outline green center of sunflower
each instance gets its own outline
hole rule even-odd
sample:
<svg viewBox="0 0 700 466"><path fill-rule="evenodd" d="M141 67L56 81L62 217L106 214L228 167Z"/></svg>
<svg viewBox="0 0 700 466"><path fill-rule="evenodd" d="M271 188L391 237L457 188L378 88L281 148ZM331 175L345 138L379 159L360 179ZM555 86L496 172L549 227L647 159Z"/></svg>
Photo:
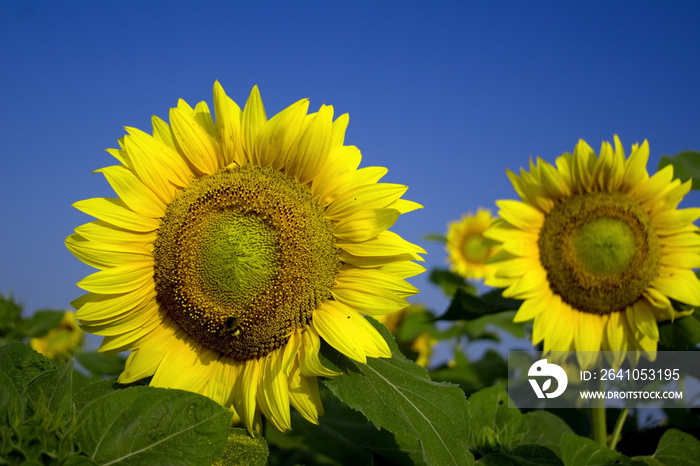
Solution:
<svg viewBox="0 0 700 466"><path fill-rule="evenodd" d="M487 259L490 249L487 245L485 245L483 236L478 234L473 234L466 237L463 242L463 254L466 260L473 263L482 263Z"/></svg>
<svg viewBox="0 0 700 466"><path fill-rule="evenodd" d="M209 348L238 360L259 358L284 345L292 331L308 323L314 310L328 298L340 265L331 224L307 187L275 170L246 165L238 168L223 170L195 180L171 202L162 221L154 246L156 291L159 304L190 337Z"/></svg>
<svg viewBox="0 0 700 466"><path fill-rule="evenodd" d="M648 287L657 273L660 256L658 240L651 226L648 215L635 201L620 193L589 193L571 197L556 205L546 216L538 241L541 262L547 273L548 281L553 292L559 295L563 301L578 310L601 315L621 311L636 301Z"/></svg>

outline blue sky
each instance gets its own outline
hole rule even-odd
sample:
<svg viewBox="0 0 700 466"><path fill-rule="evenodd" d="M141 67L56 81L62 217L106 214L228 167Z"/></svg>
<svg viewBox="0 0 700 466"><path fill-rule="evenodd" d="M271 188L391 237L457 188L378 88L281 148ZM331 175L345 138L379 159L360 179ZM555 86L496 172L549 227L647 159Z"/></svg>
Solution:
<svg viewBox="0 0 700 466"><path fill-rule="evenodd" d="M428 268L445 265L443 246L422 240L426 233L444 233L447 222L479 207L493 208L495 199L516 198L504 171L527 165L529 156L540 156L551 162L583 137L595 148L618 133L626 146L649 139L654 170L660 155L700 148L700 2L601 2L410 2L309 2L92 2L0 1L0 170L0 292L12 294L30 310L65 306L82 292L74 284L92 270L67 252L62 240L89 218L69 206L79 199L113 195L103 177L90 172L115 162L103 149L116 147L125 125L150 130L150 115L165 117L178 99L211 102L212 82L219 80L232 98L242 104L253 85L259 84L269 115L306 96L314 109L325 103L352 117L345 143L357 145L364 152L363 166L388 166L386 181L409 185L408 198L424 204L425 209L403 216L393 230L428 249ZM423 291L416 299L442 312L447 302L423 275L414 281ZM685 201L686 206L700 206L697 193Z"/></svg>

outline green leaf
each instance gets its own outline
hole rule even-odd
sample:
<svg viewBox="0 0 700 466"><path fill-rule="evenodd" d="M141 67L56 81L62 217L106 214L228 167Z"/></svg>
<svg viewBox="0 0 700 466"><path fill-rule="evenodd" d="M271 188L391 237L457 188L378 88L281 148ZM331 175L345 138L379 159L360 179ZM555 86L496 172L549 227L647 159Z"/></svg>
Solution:
<svg viewBox="0 0 700 466"><path fill-rule="evenodd" d="M68 457L65 461L61 462L61 466L93 466L97 464L91 460L87 457L81 454L76 454Z"/></svg>
<svg viewBox="0 0 700 466"><path fill-rule="evenodd" d="M118 376L124 369L126 360L123 356L117 355L106 355L102 353L91 353L81 353L75 356L82 367L89 371L91 374L99 376Z"/></svg>
<svg viewBox="0 0 700 466"><path fill-rule="evenodd" d="M561 453L561 458L566 466L607 466L612 464L621 465L636 465L643 466L644 463L636 461L618 452L605 447L590 439L570 433L567 433L562 436Z"/></svg>
<svg viewBox="0 0 700 466"><path fill-rule="evenodd" d="M573 432L567 423L558 416L546 411L537 410L526 413L524 416L526 423L522 438L523 443L535 443L551 450L559 456L561 453L561 439L564 434Z"/></svg>
<svg viewBox="0 0 700 466"><path fill-rule="evenodd" d="M493 385L496 381L507 379L507 363L500 354L493 350L488 350L481 359L471 362L462 352L456 351L451 365L442 367L435 369L430 372L433 380L450 382L458 384L465 392L469 394Z"/></svg>
<svg viewBox="0 0 700 466"><path fill-rule="evenodd" d="M662 156L658 166L659 171L667 165L673 165L674 173L674 178L679 178L684 182L689 179L693 180L691 188L695 190L700 189L700 152L692 151L684 151L672 156Z"/></svg>
<svg viewBox="0 0 700 466"><path fill-rule="evenodd" d="M20 424L23 416L23 405L21 396L12 380L4 371L0 366L0 433L5 425L15 427Z"/></svg>
<svg viewBox="0 0 700 466"><path fill-rule="evenodd" d="M490 461L482 464L562 464L558 457L561 452L561 444L564 435L573 433L571 429L560 417L545 411L535 411L524 414L517 409L509 407L509 400L505 389L499 385L480 390L469 398L472 424L471 437L472 448ZM506 463L507 459L513 463Z"/></svg>
<svg viewBox="0 0 700 466"><path fill-rule="evenodd" d="M10 334L21 319L21 315L22 307L17 303L14 300L11 296L6 298L0 294L0 338Z"/></svg>
<svg viewBox="0 0 700 466"><path fill-rule="evenodd" d="M47 408L48 410L46 422L51 424L48 426L48 430L57 429L70 421L72 413L72 384L73 362L72 360L55 369L43 373L33 380L28 387L26 392L28 397L28 405L34 412L38 413Z"/></svg>
<svg viewBox="0 0 700 466"><path fill-rule="evenodd" d="M230 412L206 397L185 391L150 387L132 387L102 396L86 406L78 416L76 438L81 449L96 463L145 464L171 464L210 465L220 457L223 451L229 431Z"/></svg>
<svg viewBox="0 0 700 466"><path fill-rule="evenodd" d="M0 348L0 366L16 387L17 391L22 395L33 380L46 371L54 370L54 366L44 357L24 344L14 342Z"/></svg>
<svg viewBox="0 0 700 466"><path fill-rule="evenodd" d="M680 318L672 322L664 322L659 324L659 335L660 337L659 350L665 350L688 351L697 350L698 343L700 343L700 313L696 312L694 314Z"/></svg>
<svg viewBox="0 0 700 466"><path fill-rule="evenodd" d="M654 454L650 456L633 458L645 461L648 464L654 466L692 466L697 465L700 454L700 441L691 435L680 431L676 429L668 429L661 438Z"/></svg>
<svg viewBox="0 0 700 466"><path fill-rule="evenodd" d="M231 428L229 432L223 455L215 462L213 466L263 466L267 465L267 460L269 453L267 444L262 437L251 437L246 430L238 428Z"/></svg>
<svg viewBox="0 0 700 466"><path fill-rule="evenodd" d="M490 387L475 393L469 398L469 405L471 421L470 443L474 451L484 455L510 449L520 444L528 423L524 416L518 409L510 408L506 391L501 385Z"/></svg>
<svg viewBox="0 0 700 466"><path fill-rule="evenodd" d="M326 386L342 401L352 408L361 412L376 426L397 434L418 439L422 450L423 460L430 465L471 464L474 459L468 450L469 408L463 392L456 386L431 381L425 369L408 360L399 351L387 329L372 319L368 319L387 341L392 351L392 358L368 358L367 364L358 363L325 346L324 354L329 360L328 364L343 372L341 376L325 381Z"/></svg>
<svg viewBox="0 0 700 466"><path fill-rule="evenodd" d="M22 337L37 338L46 335L50 330L59 326L66 311L50 310L41 310L36 312L31 318L24 319L17 325L12 334L13 337L18 338Z"/></svg>
<svg viewBox="0 0 700 466"><path fill-rule="evenodd" d="M447 242L447 238L446 236L441 234L429 233L422 236L425 241L436 242L446 243Z"/></svg>
<svg viewBox="0 0 700 466"><path fill-rule="evenodd" d="M6 430L0 425L0 457L7 457L11 464L44 464L50 457L62 460L75 452L71 429L73 406L71 398L73 368L70 362L56 368L43 357L23 344L13 343L0 348L0 382L3 386L3 393L9 393L13 387L20 398L20 417L15 416L11 421L11 428Z"/></svg>
<svg viewBox="0 0 700 466"><path fill-rule="evenodd" d="M518 309L523 301L503 297L499 289L493 290L480 296L475 296L460 289L457 289L454 297L446 312L437 319L440 320L472 320L490 314Z"/></svg>
<svg viewBox="0 0 700 466"><path fill-rule="evenodd" d="M564 464L556 454L547 448L543 446L535 444L525 444L517 447L510 451L497 453L488 454L477 461L475 465L484 466L509 466L513 465L524 466L560 466Z"/></svg>
<svg viewBox="0 0 700 466"><path fill-rule="evenodd" d="M113 380L102 380L95 382L83 387L74 394L73 401L75 408L78 413L84 409L88 405L99 398L115 391L116 380L112 379Z"/></svg>
<svg viewBox="0 0 700 466"><path fill-rule="evenodd" d="M435 269L431 271L430 278L431 282L441 287L446 296L453 296L459 288L471 294L476 294L477 290L463 278L463 277L456 273L445 269Z"/></svg>
<svg viewBox="0 0 700 466"><path fill-rule="evenodd" d="M315 462L321 463L332 462L339 465L352 464L382 464L383 458L392 464L409 466L422 461L420 445L415 438L398 438L393 434L383 429L378 429L360 413L353 410L333 396L326 387L320 386L320 393L324 408L324 415L320 417L318 426L305 420L296 412L292 412L292 431L287 433L281 433L272 428L267 430L267 439L278 449L276 458L292 458L293 462L307 464Z"/></svg>

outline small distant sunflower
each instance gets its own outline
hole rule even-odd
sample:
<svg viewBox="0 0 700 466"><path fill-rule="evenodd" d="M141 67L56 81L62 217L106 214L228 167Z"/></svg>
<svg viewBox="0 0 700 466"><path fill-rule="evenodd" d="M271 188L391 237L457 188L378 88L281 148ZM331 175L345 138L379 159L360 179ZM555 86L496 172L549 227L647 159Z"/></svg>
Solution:
<svg viewBox="0 0 700 466"><path fill-rule="evenodd" d="M565 153L556 160L556 167L539 159L536 165L531 162L529 172L521 170L520 176L507 172L522 201L506 200L497 202L502 220L485 234L502 243L503 250L491 261L497 268L495 277L485 282L491 286L507 287L503 295L524 300L515 318L518 323L534 319L533 344L544 342L544 351L615 351L615 363L620 364L627 351L640 351L653 360L659 338L657 321L670 320L689 313L675 311L670 299L696 306L700 305L700 283L691 268L700 266L700 236L694 222L700 215L700 208L676 209L679 203L691 187L691 181L673 180L673 169L670 165L650 177L646 169L649 153L648 141L632 147L631 155L626 159L619 137L614 137L614 147L604 141L599 156L583 141L578 142L573 154ZM579 363L590 366L596 357L593 353L579 353Z"/></svg>
<svg viewBox="0 0 700 466"><path fill-rule="evenodd" d="M476 215L466 214L458 221L451 222L448 228L446 247L452 270L467 279L478 279L490 277L494 270L494 266L484 263L497 252L494 242L484 237L484 233L492 223L494 219L488 210L478 209Z"/></svg>
<svg viewBox="0 0 700 466"><path fill-rule="evenodd" d="M395 338L400 350L407 355L415 355L415 363L426 368L429 364L433 353L433 349L437 341L425 328L434 318L422 305L413 304L398 312L391 314L376 316L376 320L385 325Z"/></svg>
<svg viewBox="0 0 700 466"><path fill-rule="evenodd" d="M217 82L214 86L214 113L203 101L193 108L182 100L170 112L170 125L154 116L152 136L132 127L120 142L121 149L109 151L121 164L100 169L119 197L78 201L74 207L99 219L80 227L66 241L67 247L82 261L101 270L77 283L89 293L73 302L83 329L104 337L100 351L132 351L118 381L128 383L152 376L151 385L183 389L203 394L234 410L251 432L259 431L262 414L279 430L290 429L290 405L314 423L322 412L316 377L337 375L322 365L319 358L320 337L348 357L365 363L367 357L390 357L390 351L379 333L362 316L389 314L407 306L405 298L418 291L403 279L425 270L414 262L424 250L387 230L404 213L421 206L401 198L406 186L378 182L388 170L381 167L358 168L362 155L356 147L343 145L348 115L333 120L333 107L323 105L316 113L307 114L309 102L302 99L268 120L256 86L242 111Z"/></svg>
<svg viewBox="0 0 700 466"><path fill-rule="evenodd" d="M69 311L64 313L60 323L57 327L53 328L44 336L37 338L31 338L29 342L31 348L50 359L60 362L68 361L81 347L83 340L83 332L78 326L74 312Z"/></svg>

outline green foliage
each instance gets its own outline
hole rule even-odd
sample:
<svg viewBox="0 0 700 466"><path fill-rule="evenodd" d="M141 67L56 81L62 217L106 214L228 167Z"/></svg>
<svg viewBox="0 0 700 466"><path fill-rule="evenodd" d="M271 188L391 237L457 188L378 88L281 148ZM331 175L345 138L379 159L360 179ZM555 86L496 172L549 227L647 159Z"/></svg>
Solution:
<svg viewBox="0 0 700 466"><path fill-rule="evenodd" d="M21 318L22 307L10 297L6 298L0 294L0 342L2 342L5 337L12 333L17 324Z"/></svg>
<svg viewBox="0 0 700 466"><path fill-rule="evenodd" d="M98 398L84 408L77 417L76 439L80 448L90 459L99 464L118 462L127 464L196 464L209 465L220 457L226 443L230 418L229 412L208 398L184 391L149 387L131 387L124 390L118 390Z"/></svg>
<svg viewBox="0 0 700 466"><path fill-rule="evenodd" d="M49 310L41 310L34 313L32 317L19 321L13 332L9 336L16 339L27 337L32 338L37 338L46 335L52 329L59 326L65 311Z"/></svg>
<svg viewBox="0 0 700 466"><path fill-rule="evenodd" d="M246 430L239 428L230 428L223 455L213 463L213 466L266 466L269 453L268 445L262 437L251 437Z"/></svg>
<svg viewBox="0 0 700 466"><path fill-rule="evenodd" d="M688 434L675 429L669 429L662 437L654 454L650 456L635 458L643 461L650 466L691 466L696 465L700 456L700 441L694 437Z"/></svg>
<svg viewBox="0 0 700 466"><path fill-rule="evenodd" d="M654 456L631 458L621 453L601 445L590 439L574 433L564 420L552 413L545 411L534 411L524 414L517 409L509 407L509 400L504 388L495 385L475 393L469 400L472 423L470 437L471 447L478 459L477 465L555 465L578 466L619 464L624 465L672 465L696 464L700 443L690 435L672 429L663 436Z"/></svg>
<svg viewBox="0 0 700 466"><path fill-rule="evenodd" d="M472 294L476 294L476 288L470 284L460 275L451 271L444 269L435 269L431 271L430 277L430 281L441 288L445 295L453 297L457 290L460 289Z"/></svg>
<svg viewBox="0 0 700 466"><path fill-rule="evenodd" d="M412 437L400 436L374 426L364 415L338 400L326 387L320 386L325 413L319 420L319 424L315 425L306 421L296 412L292 412L292 432L283 434L273 429L268 429L266 436L271 445L274 454L269 461L274 465L309 464L329 464L343 466L351 460L355 464L382 464L387 462L398 465L409 465L422 461L421 449L417 439Z"/></svg>
<svg viewBox="0 0 700 466"><path fill-rule="evenodd" d="M582 437L571 433L567 433L562 436L561 447L561 457L565 465L570 466L607 465L613 464L626 465L634 465L643 466L644 463L633 460L616 451L603 446L588 438Z"/></svg>
<svg viewBox="0 0 700 466"><path fill-rule="evenodd" d="M12 343L0 348L0 420L0 440L0 458L5 458L6 464L23 464L31 461L40 464L58 464L76 453L72 430L72 387L71 383L72 363L68 363L56 368L42 356L21 343Z"/></svg>
<svg viewBox="0 0 700 466"><path fill-rule="evenodd" d="M450 305L445 313L439 317L439 320L449 321L460 320L473 320L488 315L508 311L517 310L523 301L503 297L500 290L492 290L480 296L477 296L461 289L457 289L453 299Z"/></svg>
<svg viewBox="0 0 700 466"><path fill-rule="evenodd" d="M679 178L684 182L692 178L692 189L696 190L700 188L700 152L694 151L684 151L672 156L662 156L658 166L659 171L667 165L672 165L674 170L674 177Z"/></svg>
<svg viewBox="0 0 700 466"><path fill-rule="evenodd" d="M74 389L75 373L72 360L57 367L24 344L14 342L0 348L0 464L54 464L79 465L115 462L122 464L152 464L156 463L210 465L221 456L229 434L230 412L208 398L188 392L148 387L133 387L124 389L113 381L102 380L78 390ZM267 452L259 447L254 454L250 453L245 464L264 464ZM229 443L251 443L238 437L229 438ZM227 451L243 451L232 444Z"/></svg>
<svg viewBox="0 0 700 466"><path fill-rule="evenodd" d="M432 379L438 381L444 381L454 383L459 385L465 393L470 394L493 385L499 381L504 381L507 377L507 363L500 354L492 350L488 350L482 358L475 361L470 361L464 353L459 351L455 352L454 358L449 365L444 365L433 370L430 373Z"/></svg>
<svg viewBox="0 0 700 466"><path fill-rule="evenodd" d="M400 435L419 439L424 461L429 464L454 465L471 464L472 458L467 447L467 439L469 430L468 405L463 392L456 386L431 381L425 370L405 358L400 352L385 328L374 322L373 323L389 343L392 350L392 358L369 359L367 364L360 364L327 347L324 352L330 366L343 372L342 375L326 381L326 386L342 401L352 408L362 412L374 425Z"/></svg>
<svg viewBox="0 0 700 466"><path fill-rule="evenodd" d="M697 350L700 342L700 315L697 311L692 314L670 322L659 323L659 338L660 336L659 350L678 351L688 351Z"/></svg>
<svg viewBox="0 0 700 466"><path fill-rule="evenodd" d="M123 371L126 360L123 356L115 355L106 355L102 353L96 353L84 352L76 355L77 360L81 366L93 375L98 376L118 376Z"/></svg>

